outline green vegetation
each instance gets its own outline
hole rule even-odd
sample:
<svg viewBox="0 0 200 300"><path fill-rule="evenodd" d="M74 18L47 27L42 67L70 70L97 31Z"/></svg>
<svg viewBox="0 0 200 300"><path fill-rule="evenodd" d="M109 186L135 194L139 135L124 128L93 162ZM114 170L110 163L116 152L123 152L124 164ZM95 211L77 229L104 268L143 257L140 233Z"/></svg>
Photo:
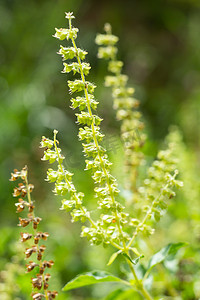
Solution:
<svg viewBox="0 0 200 300"><path fill-rule="evenodd" d="M31 201L30 194L32 187L28 183L23 172L14 171L12 178L21 177L25 182L14 189L14 196L28 197L17 202L17 212L21 212L27 205L29 212L26 218L20 218L20 226L29 228L33 222L33 230L21 233L22 242L30 243L34 236L34 245L30 244L26 250L16 243L19 238L20 229L16 227L17 221L14 211L13 201L3 201L1 210L2 222L0 249L1 256L0 293L2 299L29 299L31 294L33 299L104 299L200 299L199 283L199 194L200 190L198 152L198 89L194 81L190 92L183 97L191 99L180 104L178 87L173 105L168 98L176 81L170 63L171 83L164 87L161 81L161 73L157 74L160 89L141 78L137 72L132 77L131 70L135 58L131 59L129 49L122 48L127 36L122 34L120 40L112 32L111 26L107 23L105 27L105 33L97 35L98 57L106 62L97 61L93 50L95 34L84 37L84 28L80 19L81 36L78 36L78 28L74 28L72 22L74 17L72 13L66 13L70 26L65 29L56 29L55 37L62 41L67 39L58 52L62 57L70 94L74 94L71 100L71 109L76 110L75 117L69 111L66 116L63 109L64 81L62 77L55 77L59 67L54 68L53 63L57 59L52 57L52 73L56 86L48 82L44 84L45 73L38 72L30 85L25 83L22 75L23 90L19 75L15 88L17 99L10 98L14 106L2 101L1 112L4 119L7 115L8 136L2 135L2 199L8 198L7 175L13 167L21 168L25 164L29 165L29 175L36 188ZM53 166L47 170L47 181L56 184L51 194L52 185L44 182L47 165L41 162L42 151L38 149L40 135L50 136L42 138L41 146L45 148L42 160L47 160ZM28 263L27 270L33 272L32 278L23 271L23 254L24 250L27 258L32 255L37 259ZM191 11L190 26L195 23L198 7L185 1L185 6L190 5ZM182 4L182 23L180 13L176 26L169 22L166 26L170 32L174 28L179 28L177 24L184 24L184 5ZM187 63L198 72L198 55L193 54ZM40 233L36 230L41 218L36 218L32 210L34 202L44 222L40 224ZM50 284L51 291L56 290L59 292L50 292L48 287L50 275L40 271L51 266L55 263L50 273L53 279ZM155 101L145 102L151 95L163 97L165 103L161 101L155 105ZM198 42L191 44L195 34L190 36L188 27L188 47L198 47ZM79 124L78 136L83 146L83 156L80 144L76 140L76 126L74 122ZM143 8L144 13L151 15L155 7L148 11L146 3ZM106 87L111 87L111 91L101 88L104 75ZM44 246L37 243L38 239L45 240L46 250ZM42 67L47 72L51 66L49 62ZM9 90L3 95L5 101L11 95ZM167 128L172 123L179 127L171 127L166 138ZM46 103L47 89L51 87L50 96ZM2 80L11 82L6 72ZM11 140L11 148L7 152L7 140ZM41 57L45 61L48 53L41 53ZM112 104L116 114L117 123L111 108ZM156 65L155 56L152 56L152 64ZM161 19L166 20L168 16L161 15ZM148 55L143 53L144 63ZM8 7L2 5L5 11L9 11ZM165 12L171 16L169 7ZM135 89L130 87L133 79ZM179 55L179 59L184 61L184 56ZM118 31L114 21L114 31ZM133 66L137 71L137 66L134 62ZM154 109L154 118L150 117ZM119 57L124 57L124 64ZM180 33L174 29L175 35ZM192 125L196 130L191 131ZM69 213L73 224L70 223ZM150 96L145 96L144 91Z"/></svg>

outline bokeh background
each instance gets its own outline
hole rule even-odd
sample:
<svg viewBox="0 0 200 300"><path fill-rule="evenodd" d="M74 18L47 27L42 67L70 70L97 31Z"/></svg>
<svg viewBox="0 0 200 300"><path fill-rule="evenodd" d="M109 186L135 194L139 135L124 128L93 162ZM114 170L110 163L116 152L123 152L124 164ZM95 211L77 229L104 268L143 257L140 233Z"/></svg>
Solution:
<svg viewBox="0 0 200 300"><path fill-rule="evenodd" d="M47 164L41 161L42 151L38 146L42 135L52 137L54 127L59 131L59 138L69 169L76 174L75 179L81 190L88 193L88 199L92 198L91 191L92 183L88 180L89 176L83 172L84 162L81 155L81 146L77 139L78 128L75 122L74 112L69 109L69 98L65 75L61 74L62 64L60 57L56 53L59 48L59 42L53 38L54 27L66 27L65 11L73 11L76 17L74 25L80 29L78 40L80 46L89 52L88 59L93 67L89 78L97 84L96 95L100 102L99 113L104 120L102 130L111 136L119 136L119 125L115 120L110 91L104 89L103 82L107 66L96 58L97 48L94 41L97 32L102 32L104 23L110 22L116 35L120 37L119 48L119 57L125 62L124 71L130 78L129 83L136 88L136 96L141 102L141 108L150 140L148 144L148 155L154 157L158 149L162 144L170 126L177 125L183 137L182 147L179 153L185 151L185 172L188 182L192 181L195 184L178 198L176 206L171 207L171 219L183 216L177 228L183 228L179 239L187 239L189 216L186 211L194 204L187 204L191 195L196 200L195 209L198 216L200 208L198 204L199 188L200 144L200 0L140 0L123 0L98 1L92 0L59 0L55 1L43 0L1 0L0 5L0 257L0 270L8 270L11 266L7 263L18 259L23 262L23 254L17 242L19 235L18 223L12 192L13 184L9 182L10 172L15 168L21 169L24 165L28 165L30 182L35 185L34 198L37 202L37 211L44 221L42 225L43 231L50 231L51 237L48 242L49 248L49 257L56 259L54 286L57 290L78 273L96 268L103 269L111 252L103 252L101 247L89 247L86 241L79 239L80 224L71 224L69 216L59 210L60 200L51 193L53 187L44 181ZM104 293L94 289L86 289L69 294L60 295L58 299L101 299ZM30 287L22 266L21 273L14 282L19 283L23 291L19 292L17 286L15 293L20 295L18 299L29 299ZM121 150L117 148L118 153L112 153L119 166L116 170L116 176L119 175ZM183 299L197 299L187 292ZM13 271L8 277L12 279ZM190 192L195 190L195 196Z"/></svg>

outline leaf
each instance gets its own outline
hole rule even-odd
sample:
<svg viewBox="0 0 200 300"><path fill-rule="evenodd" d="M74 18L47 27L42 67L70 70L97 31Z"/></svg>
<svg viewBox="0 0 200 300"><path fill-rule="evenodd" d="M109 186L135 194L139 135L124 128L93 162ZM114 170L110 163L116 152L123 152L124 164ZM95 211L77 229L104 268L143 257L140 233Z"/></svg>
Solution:
<svg viewBox="0 0 200 300"><path fill-rule="evenodd" d="M140 254L137 249L137 248L134 247L133 249L132 247L128 249L138 256L140 256Z"/></svg>
<svg viewBox="0 0 200 300"><path fill-rule="evenodd" d="M132 261L135 266L139 261L140 259L144 257L144 255L140 255L140 256L136 258L133 260Z"/></svg>
<svg viewBox="0 0 200 300"><path fill-rule="evenodd" d="M107 264L107 266L110 266L121 252L123 251L121 250L118 251L112 254Z"/></svg>
<svg viewBox="0 0 200 300"><path fill-rule="evenodd" d="M128 289L126 290L122 289L118 289L116 290L115 290L108 294L106 298L103 300L128 300L132 299L137 300L142 300L142 297L137 293L139 292L137 292L132 289Z"/></svg>
<svg viewBox="0 0 200 300"><path fill-rule="evenodd" d="M124 284L128 284L129 286L129 283L107 272L101 271L92 271L94 272L89 272L81 274L80 274L66 284L62 290L65 291L66 291L78 288L85 286L92 285L97 283L106 282L120 282Z"/></svg>
<svg viewBox="0 0 200 300"><path fill-rule="evenodd" d="M116 290L115 290L108 294L104 300L116 300L118 297L119 296L125 291L122 289L118 289Z"/></svg>
<svg viewBox="0 0 200 300"><path fill-rule="evenodd" d="M162 262L170 255L175 255L179 249L187 245L187 243L183 243L181 242L179 243L171 243L166 246L160 250L160 251L153 255L150 260L148 265L147 272L149 273L150 270L156 265Z"/></svg>
<svg viewBox="0 0 200 300"><path fill-rule="evenodd" d="M133 265L136 265L139 261L140 259L144 257L144 255L140 255L140 256L132 260L130 256L125 253L122 253L122 255L126 257Z"/></svg>

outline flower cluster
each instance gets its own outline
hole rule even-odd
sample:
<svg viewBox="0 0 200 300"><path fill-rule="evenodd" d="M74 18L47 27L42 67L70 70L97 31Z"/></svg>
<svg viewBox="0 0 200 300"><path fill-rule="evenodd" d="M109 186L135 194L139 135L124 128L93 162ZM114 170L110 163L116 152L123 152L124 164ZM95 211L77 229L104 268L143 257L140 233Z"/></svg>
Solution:
<svg viewBox="0 0 200 300"><path fill-rule="evenodd" d="M96 37L96 43L100 46L98 49L98 57L108 60L108 71L113 74L105 77L105 86L112 88L113 106L116 111L116 118L121 121L121 136L125 146L125 170L128 175L126 179L126 187L135 192L137 191L136 183L138 172L138 167L144 162L144 156L142 152L142 148L146 140L146 136L143 131L144 127L144 124L141 119L141 114L138 110L139 105L139 101L133 97L134 92L134 88L128 87L127 83L128 81L128 76L123 74L122 73L123 62L117 59L117 54L118 50L116 44L119 38L112 34L110 24L106 23L104 27L106 34L98 34Z"/></svg>
<svg viewBox="0 0 200 300"><path fill-rule="evenodd" d="M59 142L56 138L57 132L58 131L54 130L54 140L51 140L43 136L41 143L41 147L46 149L43 156L42 160L48 160L50 164L57 161L58 165L57 171L49 168L47 172L47 181L51 182L55 182L55 186L54 191L55 194L65 196L68 192L71 198L62 200L62 209L69 211L71 211L72 221L75 222L80 220L82 222L89 220L93 226L95 226L91 218L88 210L83 206L83 202L84 194L81 192L77 192L77 191L73 183L72 178L73 174L66 170L63 164L63 160L66 158L61 154L61 150L58 146Z"/></svg>
<svg viewBox="0 0 200 300"><path fill-rule="evenodd" d="M94 221L91 214L83 204L84 197L84 193L77 191L72 180L73 174L66 170L63 163L64 157L61 153L61 150L58 146L59 143L57 139L57 132L58 131L54 130L54 140L49 140L51 139L42 136L41 147L45 148L44 155L42 160L48 160L50 164L56 161L58 165L56 170L49 168L47 172L47 181L55 183L54 193L57 195L61 195L65 197L68 195L69 197L62 200L62 205L61 209L63 209L70 212L72 218L72 222L81 221L82 223L87 222L82 228L81 237L87 237L91 244L95 244L97 245L101 243L105 245L110 243L116 246L115 242L118 242L118 236L115 234L116 230L116 224L115 214L114 216L107 214L101 214L99 220ZM120 205L118 202L115 206L119 205L118 209L120 209ZM87 165L88 167L90 162L86 160ZM109 209L109 207L106 207L106 213ZM95 192L98 193L97 187ZM80 128L80 132L82 132L82 128ZM99 210L101 207L99 203ZM107 195L105 191L105 196Z"/></svg>
<svg viewBox="0 0 200 300"><path fill-rule="evenodd" d="M100 130L100 124L102 120L99 116L93 113L99 103L95 98L94 93L95 85L84 78L88 75L90 69L90 65L84 61L87 52L77 47L75 42L77 35L78 29L73 27L71 21L73 17L72 12L65 15L69 22L69 29L56 29L55 37L62 40L64 37L71 40L72 46L68 47L61 46L59 52L64 61L64 73L72 72L79 74L80 78L72 81L68 80L68 86L71 94L77 92L82 93L76 97L71 99L73 109L78 108L80 113L76 113L78 124L82 125L79 130L79 138L82 142L86 165L86 170L90 170L95 184L95 193L98 203L98 208L100 212L100 219L95 223L90 220L91 226L82 228L82 236L87 236L91 243L98 244L102 242L105 244L114 243L124 243L127 239L126 233L122 231L123 224L127 222L127 214L123 212L124 207L115 199L119 192L115 178L111 175L110 170L111 164L108 159L105 148L100 144L104 136ZM48 174L52 179L52 174L62 174L61 177L56 175L56 183L55 192L58 194L63 194L68 190L71 196L70 200L64 201L63 208L71 209L75 204L75 214L73 209L71 214L73 219L79 219L83 217L89 219L85 208L81 209L83 194L77 194L67 175L65 177L65 170L60 163L57 171L49 170ZM59 163L60 157L59 150L54 142L55 149L52 154L50 147L46 152L43 159L52 162L52 155ZM42 142L42 146L45 147L45 137ZM64 182L60 179L63 175ZM69 61L70 59L75 59L75 61ZM51 159L48 158L51 153ZM76 208L77 202L79 206ZM49 147L53 142L51 141Z"/></svg>
<svg viewBox="0 0 200 300"><path fill-rule="evenodd" d="M74 17L72 13L66 13L69 25L67 29L56 29L55 37L60 40L66 40L72 42L68 47L60 46L58 53L63 58L63 73L72 73L77 76L75 80L67 80L70 94L79 93L71 99L71 108L80 110L76 113L77 122L80 126L78 136L82 143L86 166L85 170L90 171L94 184L94 194L97 200L98 215L95 209L95 215L84 206L84 194L77 191L72 179L73 174L65 169L63 155L57 139L57 130L54 130L53 140L42 136L41 147L45 148L42 160L47 161L51 164L56 163L56 167L47 169L47 181L55 183L54 193L66 197L62 202L62 208L70 212L73 222L80 221L86 223L82 227L81 236L86 237L93 244L113 245L117 250L109 259L109 266L120 253L124 254L134 278L137 288L146 299L152 299L146 290L142 281L137 276L133 264L142 257L137 249L131 247L140 232L149 235L153 233L152 223L159 221L168 204L168 200L175 195L173 188L182 186L181 182L176 179L176 163L173 157L173 145L169 144L168 150L158 152L158 157L148 170L147 176L142 186L136 185L136 180L139 167L144 160L142 150L146 137L143 131L144 125L141 119L141 115L138 110L139 102L133 96L135 90L127 86L128 77L120 72L124 63L116 59L117 49L116 45L118 38L111 33L111 27L107 24L105 28L106 34L97 36L96 41L99 46L99 57L109 59L108 70L114 74L106 77L106 85L111 87L114 100L114 107L117 111L117 118L122 121L121 132L125 144L126 162L126 167L130 177L128 187L134 203L127 214L124 207L118 200L119 189L116 180L111 174L111 164L105 149L102 145L104 134L100 131L101 118L94 112L97 108L98 102L94 96L95 84L86 80L91 68L89 63L84 60L88 52L77 47L76 42L78 28L72 27L72 21ZM38 287L41 279L40 274L34 283ZM36 251L35 244L26 254ZM30 263L29 268L34 268L36 264ZM23 238L28 239L32 237L27 234ZM136 258L133 262L131 252ZM20 185L20 192L24 189ZM23 220L24 224L30 220ZM21 202L22 207L25 204Z"/></svg>
<svg viewBox="0 0 200 300"><path fill-rule="evenodd" d="M144 181L143 186L137 186L136 181L138 177L138 168L144 161L144 156L142 149L146 139L146 135L143 133L144 125L141 119L141 113L137 110L140 102L133 97L134 89L127 86L128 76L123 74L122 73L123 62L116 59L118 50L116 44L119 38L112 34L112 29L109 23L104 25L105 34L97 34L96 39L96 44L100 46L98 49L98 57L108 60L108 70L114 75L105 77L105 85L108 87L112 87L113 106L117 113L117 119L121 121L121 132L124 142L126 159L125 164L129 179L128 178L129 183L128 187L133 191L134 214L135 214L130 223L136 228L132 239L130 240L129 245L130 245L140 231L146 234L150 234L154 232L150 225L145 224L150 220L159 221L162 214L167 207L166 199L175 196L175 192L172 190L173 186L179 187L183 184L179 181L175 180L177 174L176 167L176 162L174 159L174 144L170 144L168 150L158 152L158 159L154 161L151 167L147 170L148 176Z"/></svg>
<svg viewBox="0 0 200 300"><path fill-rule="evenodd" d="M138 192L135 196L134 200L138 218L134 218L130 221L135 228L133 236L129 243L129 247L131 245L139 232L141 232L146 235L151 235L154 231L152 227L152 223L158 222L166 210L168 205L168 200L173 198L176 195L173 189L175 187L180 189L183 185L182 181L175 179L178 174L177 166L177 162L174 156L175 143L170 143L167 150L159 151L157 158L148 169L147 173L148 177L144 180L143 185L138 188Z"/></svg>
<svg viewBox="0 0 200 300"><path fill-rule="evenodd" d="M148 171L148 177L144 182L142 187L137 188L137 193L133 194L135 206L130 213L124 212L124 207L115 199L119 192L115 178L111 175L110 170L111 164L108 159L105 148L100 145L104 136L100 130L101 118L92 112L97 108L98 102L94 96L95 85L84 78L88 75L90 69L90 65L84 61L87 52L77 47L75 42L78 30L72 26L71 20L74 18L72 13L65 14L69 22L69 29L56 29L55 37L61 40L65 38L72 41L72 46L68 47L61 46L58 54L62 56L64 63L64 73L72 72L79 74L80 78L73 81L68 81L70 93L80 92L78 96L71 99L71 107L74 109L78 108L80 112L76 114L78 123L82 125L79 129L79 138L82 142L86 165L86 170L91 170L92 175L95 185L94 191L100 213L97 221L94 221L90 213L83 204L84 194L77 191L72 181L72 173L66 170L63 164L64 157L58 145L59 143L56 138L57 132L55 129L53 141L43 136L41 143L41 147L45 148L44 155L42 160L47 160L51 163L57 162L57 170L49 169L47 173L47 181L55 182L54 193L64 196L68 194L70 198L62 200L62 208L70 212L72 217L72 221L89 221L82 229L81 236L85 236L93 244L111 244L117 248L125 251L129 248L139 231L150 234L153 233L153 229L147 224L151 220L158 221L163 212L166 207L166 197L171 198L174 194L171 187L181 185L175 179L176 173L171 148L158 154L158 160L156 160ZM110 26L106 24L106 34L97 36L96 41L99 45L105 45L99 49L99 57L110 58L109 69L115 76L109 77L106 81L112 83L115 106L118 110L118 118L122 120L122 133L126 142L126 151L130 167L135 167L141 164L143 155L140 149L144 143L145 139L145 135L141 133L140 140L133 138L136 130L143 130L143 124L140 119L140 114L132 108L137 108L139 103L132 97L133 89L126 86L127 82L127 77L121 74L122 62L116 60L115 56L117 52L115 45L119 38L112 35ZM132 178L132 188L136 184ZM132 130L133 136L130 135L130 130ZM133 211L135 215L133 219ZM136 178L134 171L134 178Z"/></svg>
<svg viewBox="0 0 200 300"><path fill-rule="evenodd" d="M46 273L46 269L51 268L54 263L52 260L48 261L42 259L46 248L45 245L40 245L39 243L42 239L42 241L46 241L49 235L47 232L42 232L38 231L38 226L42 219L40 217L36 217L34 211L35 206L31 198L31 193L34 187L33 185L28 183L28 171L26 166L20 171L15 169L13 173L11 173L11 177L10 181L16 181L17 179L21 179L23 183L19 183L17 187L14 188L13 196L18 197L18 202L15 204L17 208L17 213L21 213L23 211L27 209L28 211L26 218L19 217L19 222L18 226L25 228L32 223L32 227L31 234L28 230L20 233L22 243L32 240L33 241L33 245L26 248L25 253L26 259L30 258L34 254L36 255L37 263L31 260L26 266L27 272L31 272L33 269L37 268L39 273L31 279L33 290L32 299L39 300L43 299L52 300L56 298L57 292L55 291L52 292L48 290L49 284L48 282L51 276L49 273ZM36 288L39 292L35 292ZM43 292L39 291L43 290Z"/></svg>

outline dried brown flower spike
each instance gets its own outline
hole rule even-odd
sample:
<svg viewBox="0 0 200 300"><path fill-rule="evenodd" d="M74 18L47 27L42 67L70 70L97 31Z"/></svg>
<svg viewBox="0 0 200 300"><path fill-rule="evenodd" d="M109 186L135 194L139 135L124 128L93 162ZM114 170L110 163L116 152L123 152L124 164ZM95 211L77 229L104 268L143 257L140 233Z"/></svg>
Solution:
<svg viewBox="0 0 200 300"><path fill-rule="evenodd" d="M37 231L37 228L42 219L39 217L35 216L34 210L35 208L31 199L31 193L33 190L34 186L28 183L28 169L26 165L20 172L16 168L12 174L11 172L11 177L10 181L15 181L21 178L22 182L18 184L18 186L14 188L13 197L20 197L15 205L16 205L18 214L27 209L27 217L23 218L19 217L19 222L18 226L23 227L27 227L26 232L21 232L21 242L23 243L29 240L33 241L33 245L26 248L25 253L26 259L32 256L33 253L35 253L37 262L31 261L27 264L26 263L27 272L31 272L33 269L38 268L38 273L35 277L31 278L32 288L38 290L41 292L36 291L31 294L32 299L37 300L43 299L50 300L55 299L58 293L55 291L52 292L47 290L49 286L49 280L51 276L49 273L45 273L46 268L51 268L54 263L52 260L48 261L42 260L43 256L46 246L38 244L42 241L46 241L49 235L47 232ZM30 228L30 232L28 232L28 228L32 222L32 228Z"/></svg>

